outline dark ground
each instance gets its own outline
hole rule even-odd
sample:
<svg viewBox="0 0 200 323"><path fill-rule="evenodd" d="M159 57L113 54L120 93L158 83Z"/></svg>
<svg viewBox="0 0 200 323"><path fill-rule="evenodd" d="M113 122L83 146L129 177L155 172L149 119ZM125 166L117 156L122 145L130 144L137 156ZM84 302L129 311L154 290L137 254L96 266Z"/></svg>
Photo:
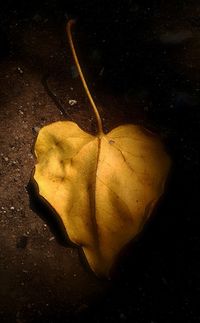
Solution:
<svg viewBox="0 0 200 323"><path fill-rule="evenodd" d="M0 150L1 155L0 218L0 322L74 322L86 319L90 322L133 322L137 323L200 322L200 260L199 177L200 73L200 5L197 1L149 1L149 5L143 1L65 1L65 4L58 1L35 2L6 0L1 6L0 37L1 41L0 82ZM63 103L68 118L74 120L86 131L95 132L95 122L80 81L76 75L70 51L66 41L65 24L69 17L78 18L74 33L80 59L92 91L98 104L106 132L120 123L129 122L142 124L160 134L173 160L173 166L166 193L151 220L138 240L130 245L119 260L111 281L99 280L88 269L78 251L67 242L52 215L37 199L30 184L31 175L34 165L33 148L35 139L40 128L49 123L66 118L49 95L44 82L45 77L51 89ZM77 100L76 104L72 106L69 100Z"/></svg>

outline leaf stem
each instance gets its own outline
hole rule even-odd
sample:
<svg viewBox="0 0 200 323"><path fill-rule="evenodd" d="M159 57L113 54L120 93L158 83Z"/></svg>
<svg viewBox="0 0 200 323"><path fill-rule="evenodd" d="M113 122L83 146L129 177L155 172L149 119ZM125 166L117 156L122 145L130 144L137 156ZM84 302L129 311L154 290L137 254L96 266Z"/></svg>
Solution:
<svg viewBox="0 0 200 323"><path fill-rule="evenodd" d="M71 27L75 24L75 20L69 20L67 24L67 34L69 41L70 46L73 56L75 63L77 68L83 85L87 95L92 107L96 117L98 126L98 135L102 135L103 133L102 121L96 105L91 95L88 87L83 74L75 49L73 42L71 30Z"/></svg>

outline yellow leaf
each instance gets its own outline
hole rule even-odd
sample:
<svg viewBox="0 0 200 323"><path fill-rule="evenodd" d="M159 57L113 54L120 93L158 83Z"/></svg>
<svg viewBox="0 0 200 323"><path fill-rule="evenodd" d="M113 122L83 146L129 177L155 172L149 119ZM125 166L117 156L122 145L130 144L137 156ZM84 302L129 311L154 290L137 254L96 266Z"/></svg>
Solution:
<svg viewBox="0 0 200 323"><path fill-rule="evenodd" d="M83 131L75 122L61 121L43 127L40 131L35 144L35 152L37 159L34 176L39 188L39 193L53 208L60 217L63 223L70 240L83 248L84 253L91 268L98 275L108 275L121 249L140 232L143 226L163 192L170 165L170 160L158 138L149 132L138 126L129 124L120 126L114 129L107 134L103 133L100 117L96 109L99 131L98 135L94 136Z"/></svg>

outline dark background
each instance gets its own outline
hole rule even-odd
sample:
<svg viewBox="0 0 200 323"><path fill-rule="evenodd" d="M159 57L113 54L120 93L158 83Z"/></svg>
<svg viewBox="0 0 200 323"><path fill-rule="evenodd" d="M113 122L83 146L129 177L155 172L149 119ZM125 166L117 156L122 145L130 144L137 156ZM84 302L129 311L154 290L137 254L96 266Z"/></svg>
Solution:
<svg viewBox="0 0 200 323"><path fill-rule="evenodd" d="M200 274L199 183L200 67L200 5L198 1L136 1L132 0L98 1L18 1L8 0L0 4L0 66L0 91L1 95L0 118L1 157L0 218L0 322L70 322L87 320L93 322L117 322L130 321L138 323L199 322ZM39 129L45 124L66 118L49 95L44 78L48 81L49 86L63 106L68 119L74 120L86 131L95 132L95 121L88 108L88 103L74 67L65 32L66 20L74 17L77 21L73 34L80 60L103 119L104 129L108 131L120 123L129 122L140 124L158 133L164 142L173 162L172 169L165 194L142 235L123 252L110 281L97 279L88 269L76 248L72 248L65 239L52 214L37 199L29 182L34 164L32 156L32 148ZM69 103L69 99L77 99L77 104L72 107Z"/></svg>

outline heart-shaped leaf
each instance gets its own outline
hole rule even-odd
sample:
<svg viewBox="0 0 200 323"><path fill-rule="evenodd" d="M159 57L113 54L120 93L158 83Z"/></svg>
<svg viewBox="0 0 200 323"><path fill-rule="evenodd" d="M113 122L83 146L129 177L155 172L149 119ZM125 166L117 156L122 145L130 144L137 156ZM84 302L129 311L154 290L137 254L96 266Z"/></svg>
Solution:
<svg viewBox="0 0 200 323"><path fill-rule="evenodd" d="M76 123L67 121L60 121L46 126L40 130L35 146L35 152L37 159L34 176L39 188L39 194L50 204L61 219L71 241L82 247L87 260L93 271L98 275L108 275L121 249L140 232L143 226L163 192L170 165L170 160L158 138L151 133L138 126L129 124L117 127L107 134L103 134L101 121L98 111L91 97L89 97L94 109L97 118L99 131L98 135L94 136L81 130ZM71 21L68 25L68 36L81 78L85 81L79 66L70 33ZM89 91L85 83L87 94Z"/></svg>

